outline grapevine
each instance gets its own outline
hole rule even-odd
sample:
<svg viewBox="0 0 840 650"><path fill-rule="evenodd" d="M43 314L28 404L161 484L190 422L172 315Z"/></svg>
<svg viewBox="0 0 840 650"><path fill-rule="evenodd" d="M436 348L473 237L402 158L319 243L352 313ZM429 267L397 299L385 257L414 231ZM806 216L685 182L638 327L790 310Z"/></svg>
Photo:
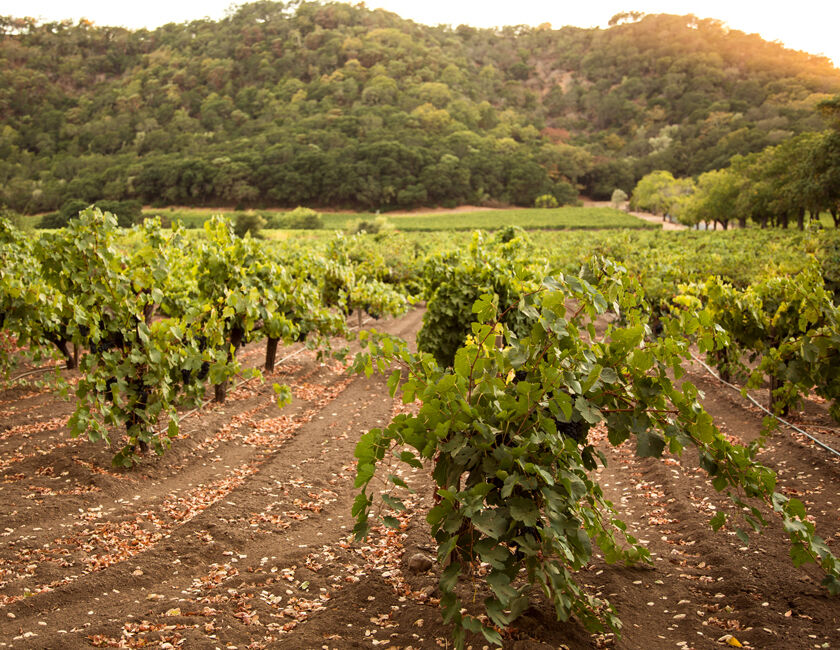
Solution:
<svg viewBox="0 0 840 650"><path fill-rule="evenodd" d="M586 436L590 426L605 425L612 446L634 438L637 456L659 456L666 450L679 455L688 446L694 447L716 490L727 490L747 525L759 530L766 522L755 501L762 502L782 516L796 563L817 562L826 572L825 586L835 594L840 590L840 566L808 521L802 504L775 491L775 474L755 461L758 444L745 447L729 443L697 401L698 391L689 381L678 384L689 343L680 331L698 327L699 316L686 315L663 322L663 336L651 344L640 288L620 268L602 262L600 276L591 283L574 276L557 276L503 309L496 295L483 294L473 306L472 336L456 350L451 368L441 364L428 352L411 353L402 341L375 333L366 338L368 350L354 360L357 372L390 372L388 387L406 403L421 401L418 415L399 415L385 428L368 431L357 445L356 536L368 533L372 508L380 503L396 511L405 509L395 490L407 486L393 473L388 476L390 487L378 493L370 485L386 454L417 468L430 464L437 504L427 514L439 550L441 601L445 620L455 625L455 643L462 648L466 632L482 632L488 641L501 645L501 633L527 606L529 584L538 585L550 600L560 621L575 616L591 630L619 629L621 623L609 603L586 593L572 575L591 560L593 543L599 547L608 561L645 561L650 557L621 521L590 474L604 459ZM480 613L465 613L460 589L467 583L483 583L486 596ZM596 337L593 321L608 310L622 313L621 324L610 325L603 337ZM519 311L532 325L523 335L504 324L511 311ZM711 521L717 529L729 520L722 512ZM394 527L399 522L388 514L383 523Z"/></svg>

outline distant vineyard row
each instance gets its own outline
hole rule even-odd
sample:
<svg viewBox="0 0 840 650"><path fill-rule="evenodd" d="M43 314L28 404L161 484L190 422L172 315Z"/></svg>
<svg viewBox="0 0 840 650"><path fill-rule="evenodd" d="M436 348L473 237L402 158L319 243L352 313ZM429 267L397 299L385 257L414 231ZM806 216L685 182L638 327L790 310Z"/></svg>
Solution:
<svg viewBox="0 0 840 650"><path fill-rule="evenodd" d="M70 369L78 366L83 376L75 387L76 409L71 419L72 434L108 441L113 425L124 426L127 441L114 460L117 465L132 465L137 451L151 445L161 454L178 430L177 406L201 402L207 382L215 386L215 400L224 401L227 381L241 370L235 355L243 343L267 338L266 369L273 370L278 342L304 341L311 332L317 344L332 335L346 333L345 315L362 309L374 315L400 313L407 305L403 292L379 279L389 271L373 259L350 260L347 242L339 237L320 253L297 251L293 261L276 259L255 240L235 237L230 223L218 217L205 224L205 239L186 242L181 229L163 230L158 220L148 220L123 237L112 214L90 209L64 229L32 240L3 220L0 235L2 331L36 361L57 351ZM14 349L4 349L0 360L7 375L17 359ZM165 435L159 435L156 429L161 418L169 420Z"/></svg>

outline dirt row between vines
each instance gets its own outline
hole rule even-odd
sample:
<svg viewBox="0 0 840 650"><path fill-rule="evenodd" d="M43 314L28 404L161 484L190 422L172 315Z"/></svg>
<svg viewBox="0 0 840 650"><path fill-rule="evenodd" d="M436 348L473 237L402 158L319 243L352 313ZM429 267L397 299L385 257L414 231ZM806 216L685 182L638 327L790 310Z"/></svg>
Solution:
<svg viewBox="0 0 840 650"><path fill-rule="evenodd" d="M383 378L349 376L340 363L318 361L308 351L285 362L262 384L255 382L232 391L225 406L212 406L182 422L182 436L162 458L148 458L134 471L112 471L106 446L69 438L65 424L72 406L49 391L31 387L0 391L0 648L156 647L161 648L451 648L451 631L442 621L435 588L439 568L424 561L435 553L424 519L432 488L422 472L403 473L416 490L399 532L379 530L363 544L351 541L355 442L370 427L382 426L404 406L388 397ZM821 591L817 569L791 567L785 538L776 521L746 549L732 531L711 532L707 519L726 503L695 468L696 458L635 459L630 448L609 449L602 432L594 431L610 462L598 477L621 514L654 554L653 566L613 567L596 558L578 579L614 604L624 623L622 637L590 635L573 622L558 622L540 593L506 639L508 648L723 648L726 633L753 648L840 647L840 602ZM778 471L787 492L804 500L835 553L840 552L840 462L782 430L774 435L760 459ZM741 441L757 437L763 418L734 393L693 367L688 375L705 393L705 403L725 433ZM413 341L423 314L417 308L403 318L379 322L375 326ZM800 418L836 445L840 438L826 419L824 406L810 404ZM296 400L282 411L273 404L274 381L291 384ZM259 345L244 350L245 362L258 366L263 350ZM481 592L465 594L467 602L481 603ZM471 640L474 649L486 646L481 638Z"/></svg>

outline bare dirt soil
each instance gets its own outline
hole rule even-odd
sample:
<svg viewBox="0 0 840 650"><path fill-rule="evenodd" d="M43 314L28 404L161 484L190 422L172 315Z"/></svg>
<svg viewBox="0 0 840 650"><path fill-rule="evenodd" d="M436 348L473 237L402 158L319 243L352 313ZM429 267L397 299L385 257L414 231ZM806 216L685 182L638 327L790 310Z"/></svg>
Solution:
<svg viewBox="0 0 840 650"><path fill-rule="evenodd" d="M668 221L662 217L649 213L634 211L628 211L628 213L648 222L662 225L662 229L667 231L684 230L688 229L685 225Z"/></svg>
<svg viewBox="0 0 840 650"><path fill-rule="evenodd" d="M671 231L678 230L685 230L688 228L684 225L679 223L673 223L666 220L661 216L645 212L627 210L628 213L647 222L661 225L663 230ZM588 199L583 199L583 205L589 207L613 207L613 203L609 201L596 201ZM717 228L717 223L714 227Z"/></svg>
<svg viewBox="0 0 840 650"><path fill-rule="evenodd" d="M182 436L162 458L149 457L133 471L113 471L107 447L69 438L65 423L73 407L48 390L29 385L0 392L0 648L152 647L157 648L451 648L451 631L442 621L435 588L439 567L423 565L422 556L435 557L423 514L431 499L430 484L422 472L404 472L416 493L398 531L379 530L363 544L351 541L355 441L361 433L384 424L404 406L389 397L382 378L349 376L337 361L322 363L308 352L282 363L264 384L256 382L231 391L225 406L210 406L182 422ZM621 514L654 554L653 566L613 567L598 559L579 575L580 581L613 602L624 622L622 637L590 635L574 622L559 623L540 594L506 639L506 648L724 648L727 633L752 648L840 648L840 601L821 590L819 571L812 567L795 569L788 560L786 537L771 514L772 526L747 548L731 531L712 532L707 522L716 509L728 506L696 468L695 456L636 459L631 448L609 449L603 431L594 431L610 462L598 475ZM840 460L784 430L774 433L760 459L778 471L784 491L805 501L821 532L837 554L840 550ZM725 433L744 442L758 437L763 417L698 367L689 367L689 378L705 391L704 401ZM837 447L840 437L827 418L824 405L809 403L798 418ZM379 322L375 326L413 341L422 319L417 308L403 318ZM276 381L292 385L294 403L279 411L270 385ZM245 362L259 366L263 352L259 345L244 350ZM484 639L474 638L472 648L485 648Z"/></svg>

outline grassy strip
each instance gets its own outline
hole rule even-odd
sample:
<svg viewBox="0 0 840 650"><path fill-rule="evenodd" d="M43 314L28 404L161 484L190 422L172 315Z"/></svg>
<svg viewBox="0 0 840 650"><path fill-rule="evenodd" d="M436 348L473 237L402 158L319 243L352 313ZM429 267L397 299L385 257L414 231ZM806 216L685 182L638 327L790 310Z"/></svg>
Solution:
<svg viewBox="0 0 840 650"><path fill-rule="evenodd" d="M407 231L464 230L484 229L495 230L508 226L518 226L527 230L588 230L617 228L656 229L661 227L615 209L608 208L564 207L555 209L518 209L483 211L447 214L422 214L402 216L385 216L396 228Z"/></svg>
<svg viewBox="0 0 840 650"><path fill-rule="evenodd" d="M528 230L590 230L619 228L642 229L657 229L661 226L646 222L624 212L610 208L574 207L564 207L555 209L514 209L453 213L400 215L364 213L323 213L321 217L326 230L344 229L356 222L363 221L372 222L381 216L397 229L407 231L428 231L471 230L479 229L494 230L513 225ZM179 220L187 227L200 227L203 222L221 210L209 208L166 208L145 211L144 216L160 215L173 221ZM285 214L280 211L258 210L257 212L270 222L271 217Z"/></svg>

